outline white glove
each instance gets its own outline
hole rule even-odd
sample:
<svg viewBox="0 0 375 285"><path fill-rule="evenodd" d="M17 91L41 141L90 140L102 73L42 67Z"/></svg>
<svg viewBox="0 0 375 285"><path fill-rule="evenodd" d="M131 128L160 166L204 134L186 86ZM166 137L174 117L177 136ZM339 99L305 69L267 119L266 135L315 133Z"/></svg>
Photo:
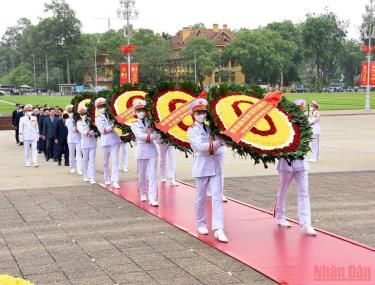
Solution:
<svg viewBox="0 0 375 285"><path fill-rule="evenodd" d="M151 140L154 140L152 141L156 140L160 140L161 136L158 134L151 134L150 138L151 136Z"/></svg>
<svg viewBox="0 0 375 285"><path fill-rule="evenodd" d="M23 142L23 135L21 134L19 134L19 141L22 142Z"/></svg>
<svg viewBox="0 0 375 285"><path fill-rule="evenodd" d="M111 132L113 128L111 127L113 126L109 126L105 128L105 130L107 133Z"/></svg>
<svg viewBox="0 0 375 285"><path fill-rule="evenodd" d="M90 130L89 135L90 136L94 136L95 134L96 133L92 130Z"/></svg>

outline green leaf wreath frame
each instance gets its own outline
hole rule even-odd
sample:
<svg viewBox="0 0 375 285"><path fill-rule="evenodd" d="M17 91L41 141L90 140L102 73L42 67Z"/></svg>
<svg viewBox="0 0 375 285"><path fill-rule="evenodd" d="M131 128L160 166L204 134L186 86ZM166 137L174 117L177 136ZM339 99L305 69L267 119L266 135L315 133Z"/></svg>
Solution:
<svg viewBox="0 0 375 285"><path fill-rule="evenodd" d="M298 135L300 135L298 145L294 151L287 152L281 151L268 151L263 152L253 147L234 142L228 137L221 134L222 130L219 126L219 119L214 116L213 107L220 98L229 94L240 94L247 95L261 99L264 98L264 91L258 85L238 84L233 84L224 83L210 89L208 96L210 106L209 110L210 126L214 133L221 137L225 142L227 146L231 148L237 154L242 157L251 157L254 161L255 164L263 163L264 167L267 168L269 163L275 163L275 161L281 158L286 159L289 164L293 161L304 157L310 149L309 145L312 135L312 131L307 119L303 112L293 103L283 97L277 108L286 114L293 125L297 126L299 130Z"/></svg>

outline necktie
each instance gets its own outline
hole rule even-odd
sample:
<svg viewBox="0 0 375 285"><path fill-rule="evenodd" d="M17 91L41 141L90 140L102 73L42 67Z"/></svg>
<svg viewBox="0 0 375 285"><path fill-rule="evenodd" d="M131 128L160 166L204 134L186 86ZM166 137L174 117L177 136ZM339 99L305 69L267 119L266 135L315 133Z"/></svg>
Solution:
<svg viewBox="0 0 375 285"><path fill-rule="evenodd" d="M203 124L203 127L206 133L207 133L207 128L205 124Z"/></svg>
<svg viewBox="0 0 375 285"><path fill-rule="evenodd" d="M146 127L145 119L142 119L142 122L145 127Z"/></svg>

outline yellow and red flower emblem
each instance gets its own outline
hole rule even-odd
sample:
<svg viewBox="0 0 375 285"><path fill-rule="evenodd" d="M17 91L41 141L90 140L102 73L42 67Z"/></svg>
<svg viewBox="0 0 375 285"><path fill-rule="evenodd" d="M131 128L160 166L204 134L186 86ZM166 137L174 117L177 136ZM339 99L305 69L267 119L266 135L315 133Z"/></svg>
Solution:
<svg viewBox="0 0 375 285"><path fill-rule="evenodd" d="M300 138L300 131L298 126L292 123L287 113L277 108L273 108L272 110L254 125L254 127L247 132L245 134L238 143L243 146L249 147L260 154L271 154L276 155L282 152L292 152L297 148ZM260 99L249 95L239 94L227 94L213 101L211 107L217 124L222 132L226 132L246 110L260 101Z"/></svg>

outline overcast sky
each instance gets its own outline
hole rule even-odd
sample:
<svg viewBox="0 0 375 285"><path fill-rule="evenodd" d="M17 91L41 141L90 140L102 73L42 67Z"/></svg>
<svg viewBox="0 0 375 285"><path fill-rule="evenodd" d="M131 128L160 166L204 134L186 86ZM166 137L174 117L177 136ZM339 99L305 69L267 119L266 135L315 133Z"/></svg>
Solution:
<svg viewBox="0 0 375 285"><path fill-rule="evenodd" d="M211 27L213 23L223 24L227 24L231 29L248 28L255 28L273 21L279 21L287 19L297 22L302 21L307 13L319 13L324 11L325 7L335 12L340 19L349 21L348 37L357 39L359 35L358 28L361 23L361 16L365 10L365 5L370 2L366 0L255 0L233 0L229 1L217 0L136 0L136 7L139 11L139 18L133 22L135 28L149 28L157 32L166 32L174 34L183 27L202 21L207 27ZM116 10L119 6L119 0L65 0L76 11L77 17L81 20L84 32L92 33L97 32L103 32L107 30L107 18L111 17L111 28L117 29L124 23L117 19ZM0 35L2 35L7 27L15 24L17 20L22 17L29 18L34 24L38 22L38 17L44 17L44 3L48 0L0 0Z"/></svg>

